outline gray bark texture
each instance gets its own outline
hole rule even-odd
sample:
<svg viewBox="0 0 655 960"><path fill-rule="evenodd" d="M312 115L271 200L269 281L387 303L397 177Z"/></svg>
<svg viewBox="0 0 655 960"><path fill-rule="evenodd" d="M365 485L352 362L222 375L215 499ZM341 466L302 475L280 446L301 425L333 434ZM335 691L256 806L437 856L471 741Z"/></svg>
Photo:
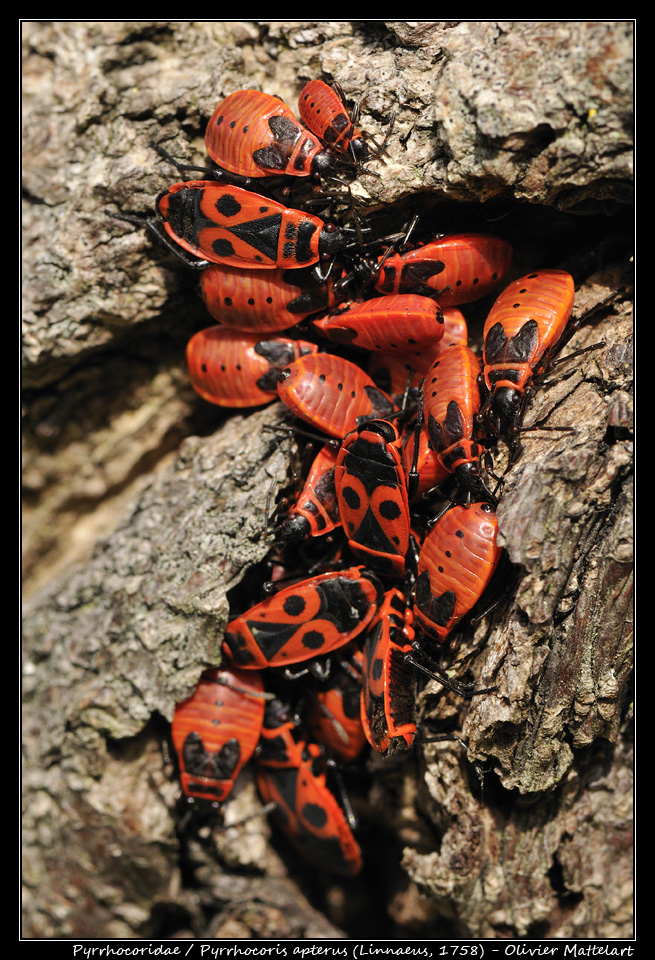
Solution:
<svg viewBox="0 0 655 960"><path fill-rule="evenodd" d="M632 494L632 318L631 303L633 38L631 21L370 21L29 21L23 23L23 398L24 424L23 937L28 938L619 938L632 936L631 730ZM211 408L188 386L184 343L210 321L196 292L197 279L146 231L107 216L112 212L148 216L163 188L182 178L151 146L157 141L183 162L205 163L203 130L218 100L234 90L253 87L281 96L294 109L301 86L313 76L339 82L352 102L363 99L362 126L380 140L395 109L386 165L352 185L364 212L382 212L396 231L416 212L435 233L471 229L502 235L515 246L514 277L541 266L569 268L576 280L576 315L616 292L615 301L580 328L564 352L599 345L553 370L533 394L525 422L565 425L575 430L525 433L521 456L507 473L499 514L500 537L511 563L495 607L463 630L449 670L494 692L465 701L428 680L418 694L422 733L458 732L469 743L425 743L401 758L371 757L353 792L366 864L361 877L344 882L305 864L262 817L250 769L245 770L222 817L195 825L176 802L179 789L165 750L175 703L190 694L202 669L219 661L230 590L238 588L261 600L256 571L273 545L264 525L266 502L287 488L291 441L262 428L288 419L280 403L245 413ZM469 321L476 349L483 317L473 309ZM501 443L495 470L504 470Z"/></svg>

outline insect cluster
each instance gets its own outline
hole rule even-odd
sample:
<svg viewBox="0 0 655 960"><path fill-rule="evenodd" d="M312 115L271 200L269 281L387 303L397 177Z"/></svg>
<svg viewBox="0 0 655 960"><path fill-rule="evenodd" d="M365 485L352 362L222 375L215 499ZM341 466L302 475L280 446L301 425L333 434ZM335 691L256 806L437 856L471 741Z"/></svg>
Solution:
<svg viewBox="0 0 655 960"><path fill-rule="evenodd" d="M158 198L159 229L168 245L200 271L201 294L215 324L193 336L186 349L193 388L209 402L239 409L281 400L318 438L318 447L298 495L278 507L268 595L249 610L233 610L223 643L224 663L203 673L192 697L177 706L171 732L186 796L223 804L242 766L254 758L258 790L291 841L314 863L350 876L362 868L362 856L338 770L362 757L367 746L385 756L409 750L417 737L416 677L424 672L463 693L472 691L438 673L441 655L455 646L456 627L480 600L499 565L496 509L503 485L493 472L491 451L500 438L509 443L511 463L519 454L518 433L528 389L563 341L574 302L574 280L564 271L544 269L506 284L513 251L505 240L476 233L453 234L414 244L410 231L378 236L357 210L347 184L373 161L384 163L386 148L361 132L340 90L314 79L299 98L300 123L282 100L252 90L233 92L215 109L206 130L206 148L216 167L204 179L175 183ZM485 323L482 359L468 345L467 324L460 307L500 290Z"/></svg>

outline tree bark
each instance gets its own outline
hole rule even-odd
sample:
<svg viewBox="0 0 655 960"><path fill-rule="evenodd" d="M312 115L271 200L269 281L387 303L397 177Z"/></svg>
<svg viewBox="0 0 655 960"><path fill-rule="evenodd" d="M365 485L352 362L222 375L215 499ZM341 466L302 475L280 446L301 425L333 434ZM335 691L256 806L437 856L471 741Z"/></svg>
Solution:
<svg viewBox="0 0 655 960"><path fill-rule="evenodd" d="M24 488L24 938L190 937L215 938L616 938L632 936L631 738L632 428L632 332L630 250L632 231L632 23L627 21L23 22ZM232 589L257 594L273 537L263 528L266 508L286 485L292 442L262 427L287 421L280 403L247 413L211 409L190 390L184 367L184 345L194 331L210 324L190 273L147 233L109 216L110 212L148 216L160 191L181 177L151 146L160 142L180 161L204 163L203 129L217 102L231 91L253 86L281 96L293 108L302 85L313 76L338 80L351 100L362 100L362 126L381 140L396 110L386 164L352 185L363 212L399 231L415 212L434 234L469 229L498 234L515 245L514 277L541 266L569 268L576 280L576 315L617 293L615 301L580 328L564 352L599 346L555 367L533 391L525 422L573 429L526 432L520 459L507 470L498 516L508 562L494 608L462 630L447 667L493 692L463 702L430 680L419 695L422 734L458 731L469 743L420 743L407 758L369 758L366 779L354 791L366 864L362 878L351 882L320 875L289 851L260 816L250 771L246 770L220 822L189 826L164 749L175 703L190 693L203 667L218 663ZM468 311L474 347L478 347L486 300ZM494 456L497 473L508 465L502 443Z"/></svg>

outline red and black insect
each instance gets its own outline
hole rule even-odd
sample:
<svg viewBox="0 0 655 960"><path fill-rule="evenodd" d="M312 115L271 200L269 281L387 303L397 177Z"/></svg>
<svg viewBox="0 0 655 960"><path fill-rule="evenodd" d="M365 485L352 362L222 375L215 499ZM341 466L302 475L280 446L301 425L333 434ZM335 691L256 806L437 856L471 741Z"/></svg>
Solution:
<svg viewBox="0 0 655 960"><path fill-rule="evenodd" d="M295 361L281 372L278 387L279 397L294 414L317 429L334 437L341 439L360 423L373 418L387 418L395 412L394 404L362 369L352 362L332 354L318 354L312 357L304 357Z"/></svg>
<svg viewBox="0 0 655 960"><path fill-rule="evenodd" d="M375 419L362 424L344 438L338 454L335 470L335 484L340 515L349 546L357 558L378 573L386 576L403 577L405 570L405 557L409 548L410 522L408 499L408 482L403 463L403 454L400 436L394 424L385 420Z"/></svg>
<svg viewBox="0 0 655 960"><path fill-rule="evenodd" d="M406 659L412 651L415 635L412 609L407 603L401 590L395 587L388 591L366 634L364 649L361 717L367 741L381 754L389 755L406 750L412 745L416 732L416 672Z"/></svg>
<svg viewBox="0 0 655 960"><path fill-rule="evenodd" d="M547 369L554 354L559 348L573 308L575 292L573 278L563 270L543 269L514 281L500 294L490 311L484 326L484 378L488 393L480 415L489 427L497 434L515 435L519 425L526 391L535 375Z"/></svg>
<svg viewBox="0 0 655 960"><path fill-rule="evenodd" d="M281 526L279 536L282 542L300 540L310 536L320 536L331 532L341 524L336 493L334 477L337 455L337 450L329 445L324 445L315 457L302 489L295 503L289 510L287 516Z"/></svg>
<svg viewBox="0 0 655 960"><path fill-rule="evenodd" d="M226 800L240 771L254 753L261 731L265 706L264 686L259 672L223 668L213 668L203 672L194 693L186 700L176 706L172 727L172 740L178 759L182 787L186 796L221 803Z"/></svg>
<svg viewBox="0 0 655 960"><path fill-rule="evenodd" d="M443 514L423 541L419 557L414 604L415 622L428 636L443 645L463 616L473 608L484 592L498 564L503 549L497 545L498 522L495 511L491 503L472 503L469 507L456 505Z"/></svg>
<svg viewBox="0 0 655 960"><path fill-rule="evenodd" d="M407 476L414 469L416 477L416 483L409 502L418 502L430 491L444 483L451 475L441 460L439 456L430 445L427 430L421 429L418 434L418 453L416 449L417 432L413 424L406 429L403 439L403 462Z"/></svg>
<svg viewBox="0 0 655 960"><path fill-rule="evenodd" d="M317 689L311 692L307 709L303 714L303 723L314 740L325 747L330 756L343 763L351 763L360 755L366 743L366 738L360 715L360 702L362 687L362 651L354 650L349 660L344 660Z"/></svg>
<svg viewBox="0 0 655 960"><path fill-rule="evenodd" d="M261 798L267 804L274 804L273 814L287 837L309 861L322 868L338 874L355 875L363 868L361 851L354 837L348 818L328 785L328 766L320 745L304 740L286 704L274 699L267 705L259 750L256 778Z"/></svg>
<svg viewBox="0 0 655 960"><path fill-rule="evenodd" d="M190 380L196 392L206 400L217 405L238 408L262 405L277 399L277 384L279 372L296 358L318 352L315 344L282 336L274 337L234 330L220 326L214 326L197 332L188 342L186 352Z"/></svg>
<svg viewBox="0 0 655 960"><path fill-rule="evenodd" d="M473 438L477 427L481 402L479 382L481 366L477 356L467 346L453 345L443 352L434 362L424 382L422 396L423 409L430 445L444 468L455 477L460 490L465 491L468 498L474 493L488 492L482 478L479 463L485 451Z"/></svg>
<svg viewBox="0 0 655 960"><path fill-rule="evenodd" d="M379 275L375 283L376 289L386 294L411 292L436 298L442 308L473 302L493 291L506 276L510 266L513 252L510 244L499 238L473 233L465 233L441 238L404 252L381 257L378 262Z"/></svg>
<svg viewBox="0 0 655 960"><path fill-rule="evenodd" d="M326 144L335 151L349 154L355 162L364 162L369 156L369 150L364 134L355 126L360 111L356 108L351 117L342 89L336 84L332 87L317 78L308 82L301 92L298 102L298 110L303 123Z"/></svg>
<svg viewBox="0 0 655 960"><path fill-rule="evenodd" d="M367 367L368 374L374 379L375 383L399 404L410 386L412 390L416 390L427 375L434 361L450 346L454 344L468 345L468 329L466 319L458 308L448 308L443 311L444 331L442 338L427 349L422 345L406 353L386 351L380 352L372 352Z"/></svg>
<svg viewBox="0 0 655 960"><path fill-rule="evenodd" d="M331 279L323 280L317 277L314 268L287 270L277 269L267 270L239 268L215 264L204 269L200 276L200 289L203 300L210 314L215 320L228 327L260 333L273 332L290 328L309 316L334 305L334 299L331 293Z"/></svg>
<svg viewBox="0 0 655 960"><path fill-rule="evenodd" d="M364 630L375 614L383 593L381 584L373 574L359 566L343 570L324 573L286 587L232 620L226 628L223 649L234 665L244 669L257 669L269 667L285 667L323 656L344 646Z"/></svg>
<svg viewBox="0 0 655 960"><path fill-rule="evenodd" d="M445 330L443 313L434 299L412 294L385 296L359 303L350 303L343 305L337 310L312 322L313 326L323 335L335 343L356 346L367 350L406 353L431 348L442 339Z"/></svg>
<svg viewBox="0 0 655 960"><path fill-rule="evenodd" d="M335 255L347 242L341 229L313 215L287 207L276 201L238 187L204 180L175 183L159 197L157 206L166 233L177 245L202 260L188 263L196 268L203 268L215 263L254 269L292 269L310 266Z"/></svg>
<svg viewBox="0 0 655 960"><path fill-rule="evenodd" d="M297 177L325 177L333 174L337 163L333 152L326 149L318 138L298 121L289 107L279 98L256 90L241 90L231 94L219 103L209 121L205 136L206 149L211 159L221 168L243 177L266 177L283 175Z"/></svg>

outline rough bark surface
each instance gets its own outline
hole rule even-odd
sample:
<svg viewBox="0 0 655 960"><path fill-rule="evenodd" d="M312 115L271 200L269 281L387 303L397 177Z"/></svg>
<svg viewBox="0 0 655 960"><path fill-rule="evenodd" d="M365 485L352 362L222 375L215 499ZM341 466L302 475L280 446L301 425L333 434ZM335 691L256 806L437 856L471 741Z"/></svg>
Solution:
<svg viewBox="0 0 655 960"><path fill-rule="evenodd" d="M632 358L629 245L632 232L632 23L627 21L32 22L23 23L24 357L24 926L25 938L194 937L241 938L495 937L612 938L632 936L631 782ZM419 695L425 732L459 731L469 742L467 754L455 743L424 744L403 760L369 759L365 783L354 790L366 863L362 877L350 883L322 876L291 853L260 816L241 822L260 807L247 771L220 823L188 824L163 749L175 703L192 691L201 668L217 661L233 588L259 595L257 568L272 544L263 527L267 500L285 486L291 443L261 428L285 417L279 404L245 414L213 410L193 395L184 371L184 342L208 322L191 275L145 232L110 218L108 212L149 215L158 192L181 177L151 147L162 142L178 159L204 163L203 127L221 96L251 86L281 95L293 107L302 84L313 76L338 80L353 101L365 97L362 126L381 139L394 107L397 112L382 177L362 176L353 187L363 207L400 229L415 211L436 232L473 228L499 234L515 244L515 276L539 266L567 267L577 280L576 314L618 291L616 302L579 330L567 349L603 344L555 368L533 396L525 422L572 426L575 431L528 432L520 460L507 473L498 522L511 564L494 609L463 631L452 671L496 690L465 703L430 681ZM478 333L483 305L469 316Z"/></svg>

